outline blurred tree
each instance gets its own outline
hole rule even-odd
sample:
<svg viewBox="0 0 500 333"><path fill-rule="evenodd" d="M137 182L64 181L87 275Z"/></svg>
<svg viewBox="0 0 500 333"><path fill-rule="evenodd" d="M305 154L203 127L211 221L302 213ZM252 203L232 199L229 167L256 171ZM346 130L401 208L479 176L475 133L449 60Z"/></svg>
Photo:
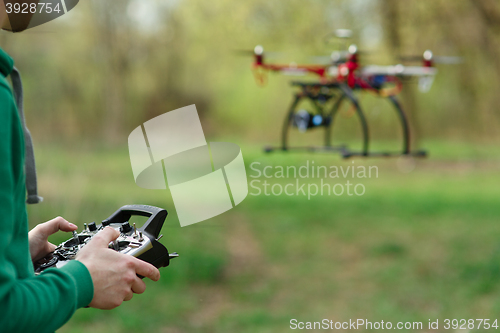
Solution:
<svg viewBox="0 0 500 333"><path fill-rule="evenodd" d="M130 75L131 49L133 49L133 42L132 28L130 25L130 20L127 16L127 9L130 1L126 0L122 0L118 2L94 0L90 2L94 20L92 25L99 62L98 67L99 72L102 73L100 83L103 96L105 114L104 129L104 136L109 144L118 142L118 135L123 129L123 114L126 108L127 102L127 86Z"/></svg>
<svg viewBox="0 0 500 333"><path fill-rule="evenodd" d="M380 4L382 8L382 14L385 34L389 50L393 57L393 61L399 63L404 51L402 43L403 35L401 20L402 15L400 7L404 4L400 1L396 0L382 0ZM403 108L408 117L410 123L411 129L412 147L418 146L418 140L422 137L422 132L420 128L420 121L417 112L418 107L415 89L414 85L405 85L401 93L402 96ZM404 6L408 6L406 2Z"/></svg>

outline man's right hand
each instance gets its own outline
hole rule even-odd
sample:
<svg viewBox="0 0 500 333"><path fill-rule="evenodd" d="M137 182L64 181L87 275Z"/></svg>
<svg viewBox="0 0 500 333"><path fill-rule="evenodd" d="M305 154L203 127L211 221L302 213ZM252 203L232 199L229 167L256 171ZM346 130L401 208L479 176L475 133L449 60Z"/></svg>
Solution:
<svg viewBox="0 0 500 333"><path fill-rule="evenodd" d="M120 306L123 301L127 301L131 299L134 293L140 294L144 292L146 288L145 282L136 275L147 277L154 281L158 281L160 277L158 269L149 263L128 255L120 253L112 249L108 248L109 243L117 239L120 233L116 230L110 227L106 227L92 238L90 242L79 251L75 259L83 263L89 271L94 285L94 296L89 306L101 309L111 309Z"/></svg>

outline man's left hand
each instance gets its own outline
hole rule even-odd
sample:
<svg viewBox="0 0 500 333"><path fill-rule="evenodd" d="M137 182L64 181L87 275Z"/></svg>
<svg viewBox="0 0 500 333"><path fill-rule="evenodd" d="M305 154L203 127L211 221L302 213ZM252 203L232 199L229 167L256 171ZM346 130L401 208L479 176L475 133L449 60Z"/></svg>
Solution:
<svg viewBox="0 0 500 333"><path fill-rule="evenodd" d="M53 234L59 231L70 232L77 230L78 228L77 226L67 221L61 217L57 217L47 222L38 225L30 231L28 235L29 239L29 244L31 257L33 262L45 257L48 254L56 249L56 246L48 241L48 237Z"/></svg>

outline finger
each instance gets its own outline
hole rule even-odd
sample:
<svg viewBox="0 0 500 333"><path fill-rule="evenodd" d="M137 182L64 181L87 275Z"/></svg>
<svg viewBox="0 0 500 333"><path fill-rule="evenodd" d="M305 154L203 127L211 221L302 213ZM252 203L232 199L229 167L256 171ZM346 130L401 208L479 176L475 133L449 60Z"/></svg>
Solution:
<svg viewBox="0 0 500 333"><path fill-rule="evenodd" d="M59 216L47 222L40 224L37 226L42 234L47 237L59 231L59 230L67 232L70 232L78 229L78 227Z"/></svg>
<svg viewBox="0 0 500 333"><path fill-rule="evenodd" d="M137 294L141 294L145 291L146 287L146 285L144 281L138 277L137 276L131 287L132 291Z"/></svg>
<svg viewBox="0 0 500 333"><path fill-rule="evenodd" d="M137 274L142 276L147 277L154 281L158 281L160 277L160 273L158 269L154 266L146 262L139 259L134 258L135 260L135 269Z"/></svg>
<svg viewBox="0 0 500 333"><path fill-rule="evenodd" d="M131 291L125 296L124 301L128 301L132 299L133 297L133 292Z"/></svg>
<svg viewBox="0 0 500 333"><path fill-rule="evenodd" d="M103 248L107 248L109 243L111 242L119 237L120 233L119 231L113 228L109 227L105 227L104 229L99 232L93 237L89 243L89 244L93 244L92 246L100 247Z"/></svg>
<svg viewBox="0 0 500 333"><path fill-rule="evenodd" d="M49 252L51 252L56 251L54 250L58 247L57 246L49 242L48 244L48 248Z"/></svg>

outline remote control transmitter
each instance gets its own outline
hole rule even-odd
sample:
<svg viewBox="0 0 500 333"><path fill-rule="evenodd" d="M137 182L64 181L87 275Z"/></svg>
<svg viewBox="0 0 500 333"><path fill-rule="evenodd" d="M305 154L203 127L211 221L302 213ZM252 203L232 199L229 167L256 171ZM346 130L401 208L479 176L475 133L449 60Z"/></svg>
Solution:
<svg viewBox="0 0 500 333"><path fill-rule="evenodd" d="M84 229L80 234L73 230L73 237L62 243L50 254L34 263L35 273L40 274L43 270L53 267L60 268L70 261L74 259L80 249L84 247L95 235L107 226L113 227L119 231L120 235L114 242L110 243L109 247L122 253L134 256L151 264L158 268L169 266L170 259L178 257L177 253L169 253L166 247L158 241L164 235L159 235L164 222L168 214L166 210L157 207L145 205L127 205L122 207L99 225L94 222L88 224L84 223ZM135 224L131 225L129 221L132 216L143 216L149 218L142 227L137 228Z"/></svg>

